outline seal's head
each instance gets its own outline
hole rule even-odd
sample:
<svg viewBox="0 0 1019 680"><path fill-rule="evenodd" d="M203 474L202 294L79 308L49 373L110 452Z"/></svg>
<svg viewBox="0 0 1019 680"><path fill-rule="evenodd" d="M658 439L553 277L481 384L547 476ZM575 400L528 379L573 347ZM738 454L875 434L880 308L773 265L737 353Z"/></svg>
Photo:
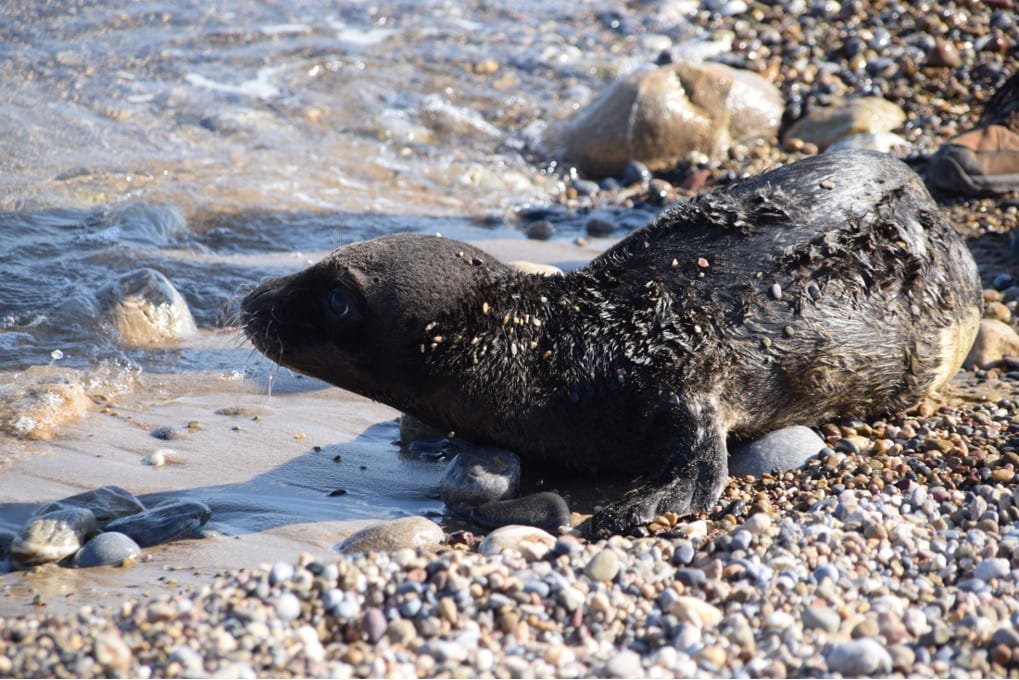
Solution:
<svg viewBox="0 0 1019 680"><path fill-rule="evenodd" d="M312 267L292 275L269 280L248 294L240 305L244 331L256 348L282 365L370 397L384 400L397 386L406 389L408 355L415 351L429 323L458 305L465 291L510 272L509 268L482 251L457 241L436 236L397 234L341 247Z"/></svg>

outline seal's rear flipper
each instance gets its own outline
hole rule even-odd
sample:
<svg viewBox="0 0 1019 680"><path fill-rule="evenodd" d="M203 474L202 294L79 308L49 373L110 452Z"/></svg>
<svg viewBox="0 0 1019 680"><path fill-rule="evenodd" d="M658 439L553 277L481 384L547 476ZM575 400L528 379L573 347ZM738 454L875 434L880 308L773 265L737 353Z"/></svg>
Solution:
<svg viewBox="0 0 1019 680"><path fill-rule="evenodd" d="M702 397L686 400L674 395L662 416L662 423L654 438L670 448L663 455L657 471L642 478L636 487L595 514L591 521L591 534L597 538L604 538L650 522L657 515L670 511L680 515L707 510L718 500L727 480L727 466L726 429L722 424L715 399Z"/></svg>

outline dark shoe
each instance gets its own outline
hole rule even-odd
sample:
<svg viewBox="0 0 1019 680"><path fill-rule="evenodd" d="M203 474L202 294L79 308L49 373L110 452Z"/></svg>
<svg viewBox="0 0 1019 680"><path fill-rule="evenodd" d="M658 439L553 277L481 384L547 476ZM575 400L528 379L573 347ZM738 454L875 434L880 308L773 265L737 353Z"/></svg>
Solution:
<svg viewBox="0 0 1019 680"><path fill-rule="evenodd" d="M944 191L968 196L1006 193L1019 190L1019 74L1015 74L997 90L987 104L979 126L954 138L942 146L931 159L928 170L928 179L932 185Z"/></svg>

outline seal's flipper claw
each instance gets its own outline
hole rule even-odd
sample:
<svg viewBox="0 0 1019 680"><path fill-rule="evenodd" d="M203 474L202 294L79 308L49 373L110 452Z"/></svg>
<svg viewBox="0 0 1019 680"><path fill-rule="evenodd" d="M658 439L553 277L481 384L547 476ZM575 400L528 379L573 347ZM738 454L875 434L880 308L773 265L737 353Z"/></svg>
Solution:
<svg viewBox="0 0 1019 680"><path fill-rule="evenodd" d="M655 474L644 478L640 484L621 498L610 503L591 519L591 534L597 538L604 538L650 522L657 515L667 512L673 512L680 516L709 509L719 498L728 477L727 464L728 457L725 429L720 421L714 400L694 400L686 402L674 399L676 403L670 404L667 427L674 430L675 436L670 438L662 437L660 441L670 441L672 446Z"/></svg>

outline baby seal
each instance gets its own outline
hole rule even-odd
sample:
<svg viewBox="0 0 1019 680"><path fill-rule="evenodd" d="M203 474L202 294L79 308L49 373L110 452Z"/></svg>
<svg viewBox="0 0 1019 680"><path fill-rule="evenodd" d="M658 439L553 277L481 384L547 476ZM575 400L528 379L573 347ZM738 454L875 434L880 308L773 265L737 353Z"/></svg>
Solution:
<svg viewBox="0 0 1019 680"><path fill-rule="evenodd" d="M727 479L727 436L750 437L793 424L815 424L835 417L886 413L906 409L946 383L959 367L978 329L981 289L972 255L940 214L916 174L890 156L856 151L807 159L678 204L582 268L561 278L522 274L467 244L439 237L399 234L344 246L307 270L262 284L242 301L244 331L258 349L280 364L385 403L471 440L512 449L526 461L558 464L585 473L641 474L630 493L608 503L591 521L595 536L622 532L668 510L681 514L706 510L716 502Z"/></svg>

